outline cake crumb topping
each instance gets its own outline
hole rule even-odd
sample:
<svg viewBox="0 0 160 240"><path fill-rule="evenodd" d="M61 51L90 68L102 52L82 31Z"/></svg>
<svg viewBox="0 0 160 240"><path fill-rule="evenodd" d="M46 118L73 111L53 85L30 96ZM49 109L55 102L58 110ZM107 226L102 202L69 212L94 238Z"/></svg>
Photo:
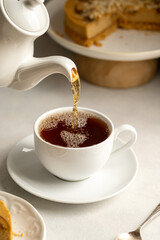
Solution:
<svg viewBox="0 0 160 240"><path fill-rule="evenodd" d="M143 8L151 9L155 9L159 14L160 12L160 0L75 0L76 2L75 7L75 11L79 14L85 19L91 21L96 20L100 18L105 14L116 14L117 12L121 13L123 12L134 13L138 11Z"/></svg>

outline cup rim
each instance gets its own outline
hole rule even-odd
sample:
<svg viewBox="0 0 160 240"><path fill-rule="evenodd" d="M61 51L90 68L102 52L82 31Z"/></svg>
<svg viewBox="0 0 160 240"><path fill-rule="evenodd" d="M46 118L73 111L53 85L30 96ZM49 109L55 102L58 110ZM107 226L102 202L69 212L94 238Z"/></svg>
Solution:
<svg viewBox="0 0 160 240"><path fill-rule="evenodd" d="M85 107L78 107L78 110L89 112L93 114L96 114L96 116L99 116L101 120L105 121L105 122L109 123L110 134L105 140L101 142L90 146L82 147L77 147L75 148L71 147L67 147L61 146L54 144L52 144L44 140L40 135L38 131L38 127L40 122L46 117L52 114L52 113L56 113L65 111L69 111L73 109L73 106L65 106L67 107L63 107L55 108L44 113L39 116L36 120L34 124L34 134L35 134L37 138L45 144L52 147L57 148L64 149L68 149L73 151L85 149L94 148L99 145L103 144L107 141L109 141L109 140L114 133L114 127L113 123L109 117L102 113L94 109Z"/></svg>

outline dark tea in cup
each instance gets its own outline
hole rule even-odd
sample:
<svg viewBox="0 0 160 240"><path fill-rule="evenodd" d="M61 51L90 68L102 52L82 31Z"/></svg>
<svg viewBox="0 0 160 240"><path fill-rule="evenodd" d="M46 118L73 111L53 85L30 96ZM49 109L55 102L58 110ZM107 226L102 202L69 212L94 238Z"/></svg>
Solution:
<svg viewBox="0 0 160 240"><path fill-rule="evenodd" d="M102 120L93 114L80 111L78 111L78 124L76 128L73 128L72 123L73 113L71 112L57 113L49 116L42 120L40 124L39 125L39 134L43 140L52 144L64 147L78 148L91 146L99 143L107 139L110 134L110 131L108 125Z"/></svg>

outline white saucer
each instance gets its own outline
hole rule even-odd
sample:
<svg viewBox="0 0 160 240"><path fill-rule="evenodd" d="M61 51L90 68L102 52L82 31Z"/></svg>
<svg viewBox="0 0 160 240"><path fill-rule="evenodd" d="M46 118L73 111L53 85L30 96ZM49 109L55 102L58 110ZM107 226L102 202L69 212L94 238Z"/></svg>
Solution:
<svg viewBox="0 0 160 240"><path fill-rule="evenodd" d="M76 53L86 56L99 59L119 61L127 61L144 60L156 58L160 57L160 33L158 32L143 31L131 30L118 29L104 40L102 42L102 47L92 46L89 48L79 45L75 43L65 34L64 27L64 4L66 0L55 0L53 1L49 1L46 5L50 18L50 26L48 30L48 34L49 34L51 38L64 47Z"/></svg>
<svg viewBox="0 0 160 240"><path fill-rule="evenodd" d="M42 218L35 208L29 203L21 198L18 197L9 193L0 191L0 200L2 200L11 213L12 225L13 232L17 234L21 234L24 236L19 237L17 236L13 236L13 240L45 240L46 238L46 228L44 222Z"/></svg>
<svg viewBox="0 0 160 240"><path fill-rule="evenodd" d="M30 135L21 140L11 151L8 156L7 163L8 170L10 175L17 184L27 191L35 195L49 200L66 203L72 203L76 204L96 202L112 197L118 194L127 188L131 182L135 179L137 173L138 167L138 162L135 153L131 149L119 155L119 158L115 157L110 159L105 167L92 177L86 180L78 182L70 182L64 181L56 177L47 171L41 164L35 153L34 148L33 135ZM114 149L122 145L122 142L119 138L115 143Z"/></svg>

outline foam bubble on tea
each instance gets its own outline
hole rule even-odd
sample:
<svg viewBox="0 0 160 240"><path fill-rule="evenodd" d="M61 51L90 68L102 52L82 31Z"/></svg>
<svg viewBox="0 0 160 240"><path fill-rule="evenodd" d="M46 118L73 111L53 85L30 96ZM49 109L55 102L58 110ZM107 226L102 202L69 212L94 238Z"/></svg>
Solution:
<svg viewBox="0 0 160 240"><path fill-rule="evenodd" d="M47 117L43 120L42 121L39 126L39 133L40 135L45 141L55 145L66 147L77 148L91 146L99 143L105 140L110 134L109 128L105 122L94 115L92 114L81 111L79 111L78 116L78 124L76 129L72 129L72 111L68 112L60 113L56 113Z"/></svg>

